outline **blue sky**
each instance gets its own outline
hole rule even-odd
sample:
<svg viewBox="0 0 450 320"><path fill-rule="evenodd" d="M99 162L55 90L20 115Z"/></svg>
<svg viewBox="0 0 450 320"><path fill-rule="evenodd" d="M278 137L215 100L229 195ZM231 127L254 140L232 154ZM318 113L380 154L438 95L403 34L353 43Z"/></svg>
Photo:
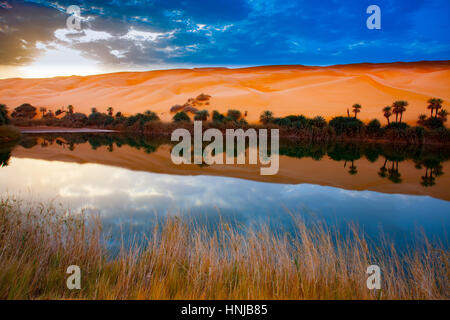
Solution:
<svg viewBox="0 0 450 320"><path fill-rule="evenodd" d="M448 60L450 56L450 0L423 1L387 0L354 1L224 0L105 1L18 1L0 0L0 66L13 68L33 64L48 53L61 52L60 56L80 55L80 61L93 62L106 68L117 69L156 69L174 67L219 66L244 66L282 64L326 65L365 62L379 62L437 60ZM75 32L65 29L68 16L65 10L70 5L80 5L82 12L81 31ZM381 8L381 30L369 30L366 26L367 15L366 8L374 3Z"/></svg>

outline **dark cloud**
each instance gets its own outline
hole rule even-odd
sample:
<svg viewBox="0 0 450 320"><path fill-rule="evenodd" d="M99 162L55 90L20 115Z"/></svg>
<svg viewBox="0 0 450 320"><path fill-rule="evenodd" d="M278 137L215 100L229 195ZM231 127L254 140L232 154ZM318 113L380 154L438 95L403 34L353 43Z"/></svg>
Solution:
<svg viewBox="0 0 450 320"><path fill-rule="evenodd" d="M36 42L44 42L51 41L54 36L54 30L64 25L66 17L62 13L50 8L34 4L27 4L20 2L10 2L2 2L9 5L0 6L0 64L5 65L21 65L29 63L40 52L36 47Z"/></svg>

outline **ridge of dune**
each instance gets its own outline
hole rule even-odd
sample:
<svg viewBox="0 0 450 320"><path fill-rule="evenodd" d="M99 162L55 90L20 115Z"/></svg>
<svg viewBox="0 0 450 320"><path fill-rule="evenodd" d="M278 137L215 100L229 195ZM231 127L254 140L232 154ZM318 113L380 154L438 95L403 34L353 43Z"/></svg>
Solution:
<svg viewBox="0 0 450 320"><path fill-rule="evenodd" d="M104 112L109 106L128 115L149 110L159 113L163 120L171 120L170 108L202 93L211 95L210 105L204 107L210 111L215 110L222 112L232 108L248 112L247 121L257 121L261 112L268 109L273 111L276 116L285 116L289 114L303 114L310 117L320 115L327 118L346 114L346 109L359 102L363 107L360 117L364 120L375 118L382 120L381 109L396 100L407 100L409 104L403 120L414 123L420 113L428 113L426 101L431 97L438 97L444 100L444 107L448 107L450 96L450 61L431 61L429 62L402 62L377 64L367 63L321 67L294 65L249 67L236 69L222 68L204 68L161 70L141 72L124 72L85 76L79 76L33 79L10 78L0 80L0 103L5 103L11 109L25 102L41 108L55 109L72 104L78 112L89 113L92 106Z"/></svg>

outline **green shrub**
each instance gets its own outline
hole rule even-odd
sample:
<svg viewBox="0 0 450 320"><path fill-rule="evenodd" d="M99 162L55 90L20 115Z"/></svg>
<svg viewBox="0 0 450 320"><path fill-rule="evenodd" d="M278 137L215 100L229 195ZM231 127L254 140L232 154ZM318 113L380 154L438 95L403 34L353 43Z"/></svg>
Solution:
<svg viewBox="0 0 450 320"><path fill-rule="evenodd" d="M212 114L212 119L214 123L221 123L225 122L225 118L227 118L222 114L215 110L214 110Z"/></svg>
<svg viewBox="0 0 450 320"><path fill-rule="evenodd" d="M227 113L227 117L231 119L233 121L239 121L242 117L242 113L238 110L229 109Z"/></svg>
<svg viewBox="0 0 450 320"><path fill-rule="evenodd" d="M13 114L12 112L11 117L16 118L28 119L32 119L37 116L36 108L33 106L27 103L25 103L14 109Z"/></svg>
<svg viewBox="0 0 450 320"><path fill-rule="evenodd" d="M8 113L6 105L2 104L0 104L0 126L2 125L6 125L10 123L10 120L8 116Z"/></svg>
<svg viewBox="0 0 450 320"><path fill-rule="evenodd" d="M340 116L334 118L329 122L329 126L333 128L334 128L335 131L337 135L346 134L352 135L358 133L362 132L360 131L364 128L364 124L361 120L351 117L344 117Z"/></svg>
<svg viewBox="0 0 450 320"><path fill-rule="evenodd" d="M194 117L194 120L199 121L207 121L207 120L209 116L209 112L206 110L200 110L202 111L197 111Z"/></svg>
<svg viewBox="0 0 450 320"><path fill-rule="evenodd" d="M374 134L379 132L381 128L381 124L379 120L375 119L374 119L370 121L367 126L367 131L370 133Z"/></svg>
<svg viewBox="0 0 450 320"><path fill-rule="evenodd" d="M185 112L181 111L181 112L176 113L173 118L173 122L191 122L191 120L187 114Z"/></svg>

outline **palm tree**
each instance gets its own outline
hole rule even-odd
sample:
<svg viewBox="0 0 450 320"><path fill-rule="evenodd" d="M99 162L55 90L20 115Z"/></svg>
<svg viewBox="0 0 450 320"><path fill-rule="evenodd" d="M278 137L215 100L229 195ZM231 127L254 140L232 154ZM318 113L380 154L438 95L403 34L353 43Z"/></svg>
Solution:
<svg viewBox="0 0 450 320"><path fill-rule="evenodd" d="M387 120L388 121L388 125L390 125L390 116L392 116L392 111L391 113L392 108L391 106L387 106L382 110L383 112L384 116Z"/></svg>
<svg viewBox="0 0 450 320"><path fill-rule="evenodd" d="M260 116L260 122L263 124L267 124L273 121L274 120L273 113L271 111L267 110L265 111L263 111Z"/></svg>
<svg viewBox="0 0 450 320"><path fill-rule="evenodd" d="M114 109L112 107L108 107L107 110L109 116L112 116L113 114Z"/></svg>
<svg viewBox="0 0 450 320"><path fill-rule="evenodd" d="M402 122L402 118L403 112L407 111L406 110L406 106L408 106L408 102L403 100L399 100L401 101L395 101L393 104L393 113L396 114L396 122L398 122L398 116L400 113L400 123Z"/></svg>
<svg viewBox="0 0 450 320"><path fill-rule="evenodd" d="M73 114L74 112L74 107L71 105L69 105L68 108L68 114Z"/></svg>
<svg viewBox="0 0 450 320"><path fill-rule="evenodd" d="M93 114L98 113L98 112L97 108L93 107L92 109L91 107L91 113Z"/></svg>
<svg viewBox="0 0 450 320"><path fill-rule="evenodd" d="M435 112L435 117L437 117L438 111L438 110L442 108L442 106L443 100L438 98L431 98L427 101L429 104L427 108L431 110L431 117L433 117L433 110L437 110Z"/></svg>
<svg viewBox="0 0 450 320"><path fill-rule="evenodd" d="M46 112L47 112L47 108L43 107L41 107L40 110L41 114L42 112L42 116L43 118Z"/></svg>
<svg viewBox="0 0 450 320"><path fill-rule="evenodd" d="M359 104L355 104L352 106L353 110L352 111L355 115L355 119L357 118L357 114L361 112L360 109L361 111L362 106Z"/></svg>

